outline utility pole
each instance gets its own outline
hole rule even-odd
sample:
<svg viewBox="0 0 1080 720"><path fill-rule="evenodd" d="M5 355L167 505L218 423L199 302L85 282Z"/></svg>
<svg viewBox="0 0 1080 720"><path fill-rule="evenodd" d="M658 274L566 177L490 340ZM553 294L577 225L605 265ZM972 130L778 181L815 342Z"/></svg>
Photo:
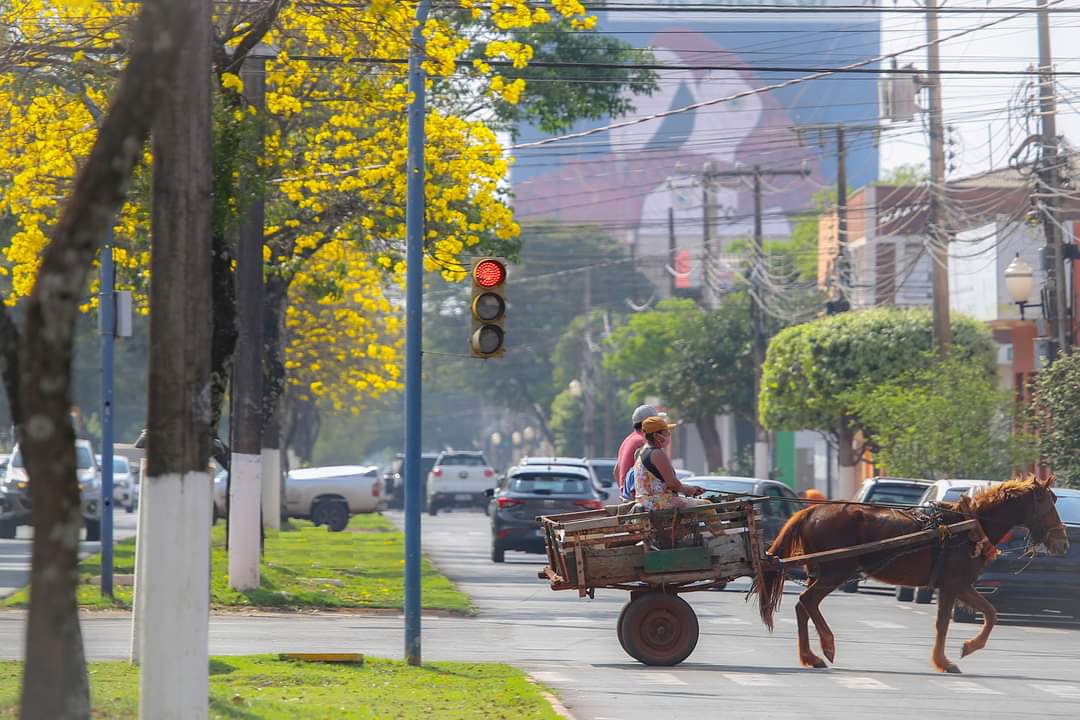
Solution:
<svg viewBox="0 0 1080 720"><path fill-rule="evenodd" d="M258 176L253 167L250 174L241 174L242 213L240 222L236 277L238 333L232 377L231 453L229 475L228 573L230 587L237 590L258 589L260 582L259 570L261 535L263 356L263 264L264 218L263 189L252 182ZM245 60L241 70L245 103L261 112L265 97L265 59L253 54Z"/></svg>
<svg viewBox="0 0 1080 720"><path fill-rule="evenodd" d="M753 254L750 272L750 308L753 339L752 349L754 406L753 423L755 434L754 457L754 477L769 478L771 462L768 431L761 425L757 407L760 395L761 375L768 344L767 314L762 304L764 290L761 285L762 267L764 256L763 241L763 192L762 181L764 176L777 177L790 176L807 177L807 169L767 169L755 165L752 169L716 172L711 172L706 181L706 193L713 178L752 178L754 215L753 228Z"/></svg>
<svg viewBox="0 0 1080 720"><path fill-rule="evenodd" d="M586 268L584 275L584 309L585 325L584 329L583 386L583 436L584 456L589 457L594 457L595 382L593 367L593 346L591 330L592 296L591 269Z"/></svg>
<svg viewBox="0 0 1080 720"><path fill-rule="evenodd" d="M931 243L933 318L935 344L939 355L945 356L952 342L951 331L948 265L949 261L948 246L950 236L946 226L943 202L945 190L945 166L943 116L941 86L937 0L926 0L928 76L926 83L929 88L929 138L930 150L929 231Z"/></svg>
<svg viewBox="0 0 1080 720"><path fill-rule="evenodd" d="M1051 57L1049 21L1047 0L1037 0L1040 86L1040 114L1042 122L1042 133L1039 172L1038 195L1047 249L1043 256L1046 270L1047 296L1047 312L1054 330L1051 359L1059 352L1070 353L1069 318L1066 302L1066 279L1063 240L1059 225L1058 201L1055 193L1060 191L1059 157L1056 123L1055 83Z"/></svg>
<svg viewBox="0 0 1080 720"><path fill-rule="evenodd" d="M835 129L837 160L837 236L838 240L837 267L841 296L845 298L851 285L850 258L848 240L847 191L846 166L845 128L842 123L838 123Z"/></svg>
<svg viewBox="0 0 1080 720"><path fill-rule="evenodd" d="M666 267L675 268L677 247L675 231L674 216L674 208L669 206L668 211L668 240L669 252ZM676 273L670 272L669 294L673 299L676 295L677 281Z"/></svg>
<svg viewBox="0 0 1080 720"><path fill-rule="evenodd" d="M113 244L113 232L110 228L100 255L98 303L101 361L101 518L100 522L101 560L101 593L103 597L113 597L113 491L114 483L113 450L113 393L115 318Z"/></svg>
<svg viewBox="0 0 1080 720"><path fill-rule="evenodd" d="M712 183L718 175L714 172L712 163L707 161L703 166L702 175L703 238L702 285L702 304L707 308L711 308L715 299L712 290L713 275L712 268L712 226L714 219L714 213L712 193Z"/></svg>
<svg viewBox="0 0 1080 720"><path fill-rule="evenodd" d="M407 237L406 300L405 436L405 578L405 658L409 665L421 665L421 484L420 471L422 436L422 312L423 250L425 219L425 75L422 65L426 52L426 43L423 31L430 10L431 0L419 0L416 11L416 23L412 32L408 69L409 77L409 90L413 100L408 109L406 233Z"/></svg>
<svg viewBox="0 0 1080 720"><path fill-rule="evenodd" d="M205 718L208 714L208 640L210 577L211 480L208 469L210 443L211 247L211 1L188 0L192 19L183 51L169 79L153 125L153 182L149 354L147 456L142 499L140 550L144 550L138 590L140 667L139 718Z"/></svg>

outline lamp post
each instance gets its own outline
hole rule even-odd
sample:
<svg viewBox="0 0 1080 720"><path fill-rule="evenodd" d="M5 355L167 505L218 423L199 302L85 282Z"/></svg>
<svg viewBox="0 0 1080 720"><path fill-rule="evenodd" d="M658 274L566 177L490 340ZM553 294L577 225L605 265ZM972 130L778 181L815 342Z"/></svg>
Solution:
<svg viewBox="0 0 1080 720"><path fill-rule="evenodd" d="M1004 271L1006 290L1013 302L1019 306L1021 320L1025 320L1025 308L1044 308L1042 303L1033 304L1026 302L1034 286L1033 268L1017 254Z"/></svg>

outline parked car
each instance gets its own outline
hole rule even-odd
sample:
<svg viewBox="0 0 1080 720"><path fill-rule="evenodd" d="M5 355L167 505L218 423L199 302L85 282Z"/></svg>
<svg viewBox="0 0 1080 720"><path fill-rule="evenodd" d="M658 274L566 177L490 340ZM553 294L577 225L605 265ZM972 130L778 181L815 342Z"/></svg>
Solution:
<svg viewBox="0 0 1080 720"><path fill-rule="evenodd" d="M351 515L375 512L381 499L382 483L378 468L374 466L335 466L298 469L287 472L285 483L286 509L289 517L309 519L317 525L326 525L329 530L336 532L344 530Z"/></svg>
<svg viewBox="0 0 1080 720"><path fill-rule="evenodd" d="M1051 613L1056 616L1064 614L1080 620L1080 491L1074 489L1054 488L1053 492L1057 497L1056 509L1066 529L1070 545L1068 552L1060 556L1037 554L1032 557L1025 555L1029 540L1027 530L1020 527L1014 528L998 546L1000 553L984 570L976 582L976 590L988 598L999 612L1036 614ZM978 618L976 613L969 608L956 604L952 617L959 622L975 622Z"/></svg>
<svg viewBox="0 0 1080 720"><path fill-rule="evenodd" d="M127 457L119 455L113 455L113 501L116 506L122 507L129 513L133 513L136 506L133 488L134 487L132 467ZM95 456L100 468L102 464L102 455Z"/></svg>
<svg viewBox="0 0 1080 720"><path fill-rule="evenodd" d="M213 523L216 523L219 518L227 517L228 511L228 472L223 469L218 469L214 476L213 489Z"/></svg>
<svg viewBox="0 0 1080 720"><path fill-rule="evenodd" d="M390 467L383 476L383 485L384 495L387 506L392 509L402 509L404 505L404 454L399 453L395 455ZM420 467L422 505L426 504L426 489L427 479L438 457L438 453L422 453Z"/></svg>
<svg viewBox="0 0 1080 720"><path fill-rule="evenodd" d="M922 479L883 477L876 477L865 480L853 499L857 502L904 507L913 507L919 505L922 497L933 481Z"/></svg>
<svg viewBox="0 0 1080 720"><path fill-rule="evenodd" d="M928 487L919 501L919 505L928 505L935 502L957 502L965 495L970 495L994 484L994 481L965 479L947 479L935 481Z"/></svg>
<svg viewBox="0 0 1080 720"><path fill-rule="evenodd" d="M10 460L10 454L0 454L0 478L5 473Z"/></svg>
<svg viewBox="0 0 1080 720"><path fill-rule="evenodd" d="M773 498L762 504L763 538L767 547L778 534L780 529L792 514L803 507L796 494L787 485L775 480L730 476L707 476L691 476L681 482L685 484L699 486L706 490L705 496L723 494L757 496L765 496Z"/></svg>
<svg viewBox="0 0 1080 720"><path fill-rule="evenodd" d="M18 444L13 450L0 492L0 538L15 538L18 525L31 525L31 502L29 488L29 480ZM81 512L87 541L100 541L101 496L98 466L90 442L79 438L76 442L76 473L80 488Z"/></svg>
<svg viewBox="0 0 1080 720"><path fill-rule="evenodd" d="M518 465L508 470L500 486L487 492L487 496L492 498L493 510L490 514L492 535L491 556L493 562L502 563L508 550L543 554L545 550L544 542L536 520L537 516L580 511L588 509L601 509L607 494L596 490L590 471L586 468L557 465Z"/></svg>
<svg viewBox="0 0 1080 720"><path fill-rule="evenodd" d="M429 515L434 516L441 510L452 507L469 507L484 508L488 502L488 496L484 494L495 482L495 473L493 468L489 465L481 452L475 451L445 451L439 454L427 479L427 510Z"/></svg>
<svg viewBox="0 0 1080 720"><path fill-rule="evenodd" d="M592 474L594 484L601 489L608 489L615 485L614 469L617 463L617 459L613 458L593 458L585 461Z"/></svg>

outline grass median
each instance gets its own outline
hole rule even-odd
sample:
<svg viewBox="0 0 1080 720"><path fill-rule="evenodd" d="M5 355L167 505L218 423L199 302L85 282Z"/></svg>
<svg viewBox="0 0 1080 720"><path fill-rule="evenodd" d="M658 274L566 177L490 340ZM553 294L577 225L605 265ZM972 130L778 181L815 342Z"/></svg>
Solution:
<svg viewBox="0 0 1080 720"><path fill-rule="evenodd" d="M416 668L397 661L367 659L363 665L334 665L285 661L271 656L217 657L210 664L210 718L283 720L325 718L396 718L400 720L427 720L431 718L548 720L559 717L545 698L542 689L531 683L521 671L501 664L431 663ZM93 662L89 664L92 716L121 720L138 717L138 668L125 662ZM0 662L0 718L17 717L21 662Z"/></svg>
<svg viewBox="0 0 1080 720"><path fill-rule="evenodd" d="M228 586L224 523L219 522L212 530L212 561L211 604L217 607L290 608L402 608L404 593L404 537L393 524L377 513L354 516L345 532L333 533L304 521L292 520L287 530L267 532L259 589L241 592L233 590ZM424 559L422 604L425 609L468 614L471 610L470 599ZM90 581L101 576L100 555L93 555L81 563L78 597L81 606L100 609L131 607L132 587L115 584L113 601L102 597L99 587ZM114 550L114 573L118 575L132 574L134 569L134 539L116 543ZM2 601L6 607L26 607L30 598L26 588Z"/></svg>

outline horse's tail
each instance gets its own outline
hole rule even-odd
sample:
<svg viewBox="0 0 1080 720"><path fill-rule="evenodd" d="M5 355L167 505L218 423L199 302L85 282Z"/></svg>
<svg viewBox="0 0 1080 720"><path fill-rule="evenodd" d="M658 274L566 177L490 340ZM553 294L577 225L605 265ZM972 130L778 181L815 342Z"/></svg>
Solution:
<svg viewBox="0 0 1080 720"><path fill-rule="evenodd" d="M754 580L751 592L758 594L760 616L763 622L771 632L774 627L773 616L782 599L786 570L783 565L765 563ZM811 506L796 513L786 522L768 550L767 555L777 558L791 557L803 553L803 541L801 531L802 524L805 518L814 508Z"/></svg>

